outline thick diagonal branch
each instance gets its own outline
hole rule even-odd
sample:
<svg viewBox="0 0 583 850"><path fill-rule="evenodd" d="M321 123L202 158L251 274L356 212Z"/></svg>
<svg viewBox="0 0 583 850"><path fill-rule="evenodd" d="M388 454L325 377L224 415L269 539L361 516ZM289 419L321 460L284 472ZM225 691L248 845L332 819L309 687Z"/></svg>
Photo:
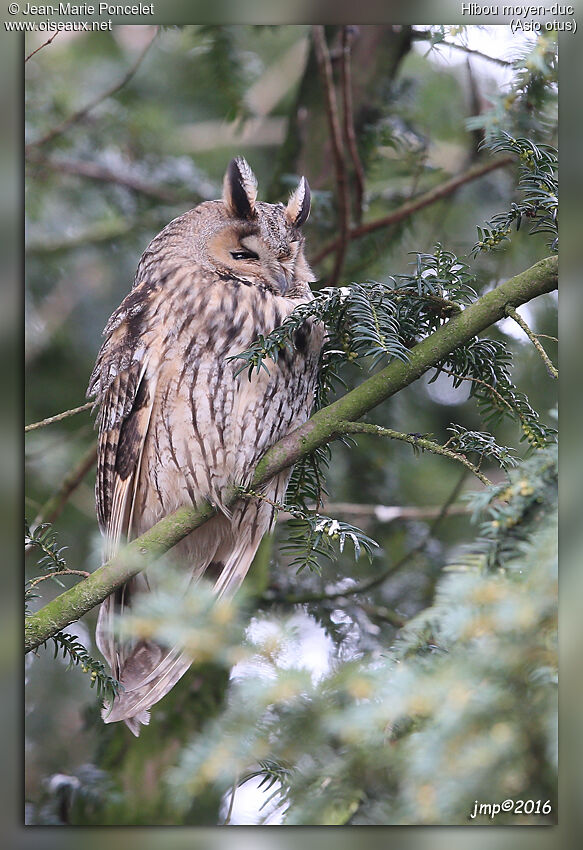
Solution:
<svg viewBox="0 0 583 850"><path fill-rule="evenodd" d="M256 468L251 484L251 488L258 488L273 476L339 435L340 423L357 419L400 390L412 383L457 347L465 343L505 316L507 306L516 307L557 288L557 257L548 257L489 292L411 349L407 362L395 361L338 400L314 414L305 424L282 439L267 452ZM30 651L101 602L112 592L212 516L215 510L207 503L197 507L183 507L159 522L145 534L133 541L112 560L98 569L86 579L62 594L26 619L25 651ZM233 489L232 502L237 500L237 492Z"/></svg>

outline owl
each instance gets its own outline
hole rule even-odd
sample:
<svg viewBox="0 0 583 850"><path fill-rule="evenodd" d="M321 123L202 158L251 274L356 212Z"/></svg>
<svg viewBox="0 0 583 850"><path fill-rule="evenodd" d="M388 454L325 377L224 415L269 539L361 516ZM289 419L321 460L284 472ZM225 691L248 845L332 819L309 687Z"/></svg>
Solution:
<svg viewBox="0 0 583 850"><path fill-rule="evenodd" d="M286 349L257 374L237 373L241 361L229 360L280 325L297 305L313 299L309 284L315 279L304 254L304 239L300 230L310 212L310 189L303 176L286 205L257 202L257 180L244 158L233 159L225 174L222 199L205 202L170 222L149 244L139 262L132 289L108 321L87 394L99 406L96 499L99 524L105 539L105 559L111 558L124 541L137 537L178 507L210 501L217 513L172 549L187 583L209 578L217 596L233 594L242 583L261 540L275 518L271 502L282 501L290 475L287 470L272 478L262 490L268 500L246 499L228 506L233 485L248 486L255 466L269 447L308 418L313 402L323 334L321 325L308 319L295 334L293 350ZM112 705L103 707L104 722L124 721L136 736L149 719L149 711L187 671L192 661L179 646L162 646L149 639L120 641L113 630L114 616L130 608L137 593L152 592L154 578L145 570L101 603L96 633L97 644L123 689Z"/></svg>

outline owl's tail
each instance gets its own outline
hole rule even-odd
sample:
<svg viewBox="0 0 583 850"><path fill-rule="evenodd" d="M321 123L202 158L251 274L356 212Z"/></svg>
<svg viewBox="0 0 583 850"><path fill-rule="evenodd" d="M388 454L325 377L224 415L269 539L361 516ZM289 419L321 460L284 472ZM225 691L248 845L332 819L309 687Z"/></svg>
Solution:
<svg viewBox="0 0 583 850"><path fill-rule="evenodd" d="M142 573L130 580L121 591L107 598L100 609L96 633L97 645L110 664L123 689L110 706L106 705L101 713L105 723L124 721L134 735L138 736L142 725L149 724L149 709L166 695L191 666L193 659L179 646L165 648L150 640L140 640L132 645L119 643L114 634L114 615L131 605L131 598L137 591L151 591L146 577ZM192 576L196 581L206 569L216 579L213 590L219 596L232 596L244 580L263 536L272 524L274 511L269 502L254 500L236 504L231 517L218 516L194 531L176 546L176 552L198 566L192 568ZM266 495L271 502L282 498L288 476L284 475L280 480L273 481Z"/></svg>
<svg viewBox="0 0 583 850"><path fill-rule="evenodd" d="M124 689L116 698L112 704L106 704L102 711L102 718L106 724L123 720L135 736L139 736L142 725L148 725L150 718L149 709L171 690L192 664L192 658L175 648L169 652L152 641L142 640L137 643L124 663L119 680Z"/></svg>

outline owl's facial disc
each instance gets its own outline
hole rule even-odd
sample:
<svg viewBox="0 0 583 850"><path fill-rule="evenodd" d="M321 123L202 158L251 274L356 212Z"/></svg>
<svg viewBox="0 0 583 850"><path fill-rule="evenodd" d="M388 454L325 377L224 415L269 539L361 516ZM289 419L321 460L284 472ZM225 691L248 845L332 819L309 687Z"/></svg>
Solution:
<svg viewBox="0 0 583 850"><path fill-rule="evenodd" d="M231 273L234 278L244 279L252 283L263 283L277 294L286 295L294 276L295 260L297 255L299 243L291 243L289 251L283 257L278 257L272 248L268 246L257 230L249 228L226 227L210 240L209 251L214 260Z"/></svg>

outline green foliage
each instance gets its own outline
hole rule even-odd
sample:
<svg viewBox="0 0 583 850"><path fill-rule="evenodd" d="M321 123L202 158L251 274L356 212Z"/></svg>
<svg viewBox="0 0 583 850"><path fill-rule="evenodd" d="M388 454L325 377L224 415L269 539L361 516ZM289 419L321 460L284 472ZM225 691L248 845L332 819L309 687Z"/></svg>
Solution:
<svg viewBox="0 0 583 850"><path fill-rule="evenodd" d="M340 661L317 681L306 670L283 663L287 634L281 628L252 643L256 670L233 682L226 711L184 749L178 764L167 776L176 801L183 806L209 782L226 793L233 781L246 782L250 776L263 776L271 804L276 799L285 823L294 824L469 823L475 800L548 799L555 812L556 722L556 603L556 450L541 451L511 474L511 484L503 494L500 487L490 489L482 505L490 525L498 523L495 536L482 536L482 559L479 564L471 551L459 558L438 584L435 603L407 624L388 656L362 656L359 661ZM550 822L537 816L520 817L509 814L492 822ZM500 522L501 498L508 521Z"/></svg>
<svg viewBox="0 0 583 850"><path fill-rule="evenodd" d="M394 358L407 361L407 350L399 337L399 327L396 315L397 309L385 287L375 282L362 285L353 283L349 289L349 295L346 301L342 321L343 339L349 349L347 359L352 360L363 357L370 358L370 368Z"/></svg>
<svg viewBox="0 0 583 850"><path fill-rule="evenodd" d="M371 369L394 358L406 360L408 347L437 328L446 319L476 298L476 291L469 285L473 278L466 263L437 243L434 254L415 252L415 273L388 276L386 282L370 281L337 288L324 288L309 302L296 307L283 323L266 336L259 336L248 349L229 358L243 361L237 373L247 370L249 379L262 368L269 371L265 361L270 359L276 362L282 349L294 350L294 335L308 319L323 323L327 329L327 339L323 354L325 367L320 376L319 398L328 401L339 379L337 369L342 358L350 361L366 358Z"/></svg>
<svg viewBox="0 0 583 850"><path fill-rule="evenodd" d="M446 443L446 447L463 454L476 453L479 459L493 458L502 469L507 469L516 465L517 461L513 449L506 446L499 446L491 433L469 430L458 424L452 424L447 429L451 436Z"/></svg>
<svg viewBox="0 0 583 850"><path fill-rule="evenodd" d="M67 546L58 546L57 536L50 523L41 523L32 530L25 518L25 530L24 539L25 551L37 550L41 553L36 565L61 587L64 587L57 574L67 572L67 562L62 554L67 550ZM28 603L39 595L34 590L39 577L35 580L31 579L25 582L24 600L25 604L25 613L28 613Z"/></svg>
<svg viewBox="0 0 583 850"><path fill-rule="evenodd" d="M328 444L315 450L312 454L302 458L293 468L290 478L286 496L289 502L305 512L309 511L309 504L319 506L324 494L328 493L325 482L331 456L331 450Z"/></svg>
<svg viewBox="0 0 583 850"><path fill-rule="evenodd" d="M538 452L510 473L509 480L493 487L482 493L473 494L470 503L476 517L488 512L488 517L480 526L479 532L474 541L464 548L463 563L477 569L493 571L504 569L507 562L520 558L524 544L548 512L557 509L557 449L554 445L546 449Z"/></svg>
<svg viewBox="0 0 583 850"><path fill-rule="evenodd" d="M212 70L217 91L221 92L228 104L226 116L231 119L243 117L249 113L244 99L248 84L248 75L238 45L237 32L239 27L227 26L205 25L199 28L199 32L207 42L206 49L208 53L208 67Z"/></svg>
<svg viewBox="0 0 583 850"><path fill-rule="evenodd" d="M290 566L297 568L298 572L306 567L319 572L318 554L332 560L336 555L336 546L339 553L343 552L347 541L353 544L354 556L357 561L362 551L372 560L373 549L379 545L358 528L348 523L319 514L304 514L298 517L296 509L290 509L297 515L287 523L286 542L281 551L291 558Z"/></svg>
<svg viewBox="0 0 583 850"><path fill-rule="evenodd" d="M113 702L122 687L119 682L108 674L104 665L99 661L91 657L85 648L76 637L64 632L59 632L51 638L54 645L54 658L56 658L61 650L63 658L69 658L68 670L74 666L79 666L83 672L89 675L91 688L96 686L97 696Z"/></svg>
<svg viewBox="0 0 583 850"><path fill-rule="evenodd" d="M25 535L24 542L26 548L40 550L41 556L36 565L45 572L42 576L27 581L25 585L25 613L29 615L28 603L39 595L35 591L35 587L43 579L49 577L62 587L65 587L58 577L71 573L63 554L68 547L58 545L57 536L50 523L43 523L32 530L25 519ZM54 647L54 658L62 651L63 658L69 658L68 670L74 666L80 666L83 672L90 675L90 688L96 687L98 697L114 699L119 691L120 684L108 674L104 665L99 661L91 657L84 646L73 636L61 631L51 637Z"/></svg>
<svg viewBox="0 0 583 850"><path fill-rule="evenodd" d="M42 523L31 530L27 521L25 520L24 546L39 549L42 554L37 563L39 567L48 572L59 572L67 568L67 564L63 554L67 548L66 546L59 546L57 542L57 536L50 523Z"/></svg>
<svg viewBox="0 0 583 850"><path fill-rule="evenodd" d="M316 398L316 409L329 402L342 380L343 367L356 361L364 361L370 370L395 358L406 360L408 349L438 328L448 319L477 297L469 265L437 243L433 253L416 252L413 273L388 276L385 282L371 281L335 289L325 288L311 302L299 305L283 323L268 335L259 337L249 349L230 358L243 362L237 374L247 369L249 379L262 368L268 370L265 360L276 361L282 349L293 350L295 334L307 320L325 323L327 332ZM531 447L540 448L555 440L557 430L544 424L524 393L515 386L511 378L512 352L498 340L477 338L452 352L437 368L430 382L434 382L443 370L452 376L453 386L458 387L466 380L471 383L470 395L475 398L484 421L489 425L495 425L506 415L520 423L523 437ZM291 504L304 511L310 500L319 505L330 455L327 447L300 462L292 477L288 498ZM467 429L455 425L449 442L455 451L476 453L479 464L488 459L505 468L513 464L512 451L508 446L498 446L493 435Z"/></svg>
<svg viewBox="0 0 583 850"><path fill-rule="evenodd" d="M475 338L468 343L455 349L438 366L432 380L436 380L440 372L444 371L452 376L454 387L460 386L466 379L471 381L470 393L476 399L482 417L488 425L497 425L504 416L510 417L519 423L522 432L521 441L526 440L531 448L541 448L556 441L557 430L543 423L538 413L530 404L525 394L516 387L511 379L512 353L502 342L491 339ZM497 453L505 455L503 449Z"/></svg>
<svg viewBox="0 0 583 850"><path fill-rule="evenodd" d="M556 136L557 123L556 118L558 88L558 50L557 33L552 31L539 33L536 38L522 48L518 47L518 53L513 63L514 74L510 86L499 89L489 97L491 108L467 119L466 126L472 130L483 130L487 139L503 130L547 139Z"/></svg>
<svg viewBox="0 0 583 850"><path fill-rule="evenodd" d="M360 529L352 525L307 509L300 504L278 504L269 502L276 510L290 513L292 518L287 521L285 542L281 550L290 560L290 567L296 567L298 574L306 567L320 574L321 570L318 555L331 560L344 552L347 541L353 545L355 561L364 552L372 562L373 549L379 545ZM243 498L263 498L260 493L245 489L242 493ZM306 495L304 491L299 501L303 501Z"/></svg>
<svg viewBox="0 0 583 850"><path fill-rule="evenodd" d="M298 305L291 314L277 327L266 336L260 335L247 350L231 356L226 360L231 361L241 360L242 364L235 374L237 375L247 369L249 381L254 371L258 374L261 369L269 370L264 361L270 359L277 363L280 352L285 349L294 352L294 341L296 332L302 328L307 320L313 320L322 322L326 325L331 325L338 322L342 314L346 297L345 291L335 288L325 288L319 292L316 298L312 301Z"/></svg>
<svg viewBox="0 0 583 850"><path fill-rule="evenodd" d="M516 222L516 232L520 229L523 218L531 222L529 233L547 233L553 236L548 246L554 251L558 250L558 162L556 149L546 145L536 145L531 140L523 138L515 139L507 133L503 133L488 142L487 147L494 153L509 152L518 156L520 162L518 188L523 195L519 203L512 203L509 211L494 215L487 223L487 227L477 228L479 239L471 251L475 257L482 250L490 250L509 240L512 225Z"/></svg>

